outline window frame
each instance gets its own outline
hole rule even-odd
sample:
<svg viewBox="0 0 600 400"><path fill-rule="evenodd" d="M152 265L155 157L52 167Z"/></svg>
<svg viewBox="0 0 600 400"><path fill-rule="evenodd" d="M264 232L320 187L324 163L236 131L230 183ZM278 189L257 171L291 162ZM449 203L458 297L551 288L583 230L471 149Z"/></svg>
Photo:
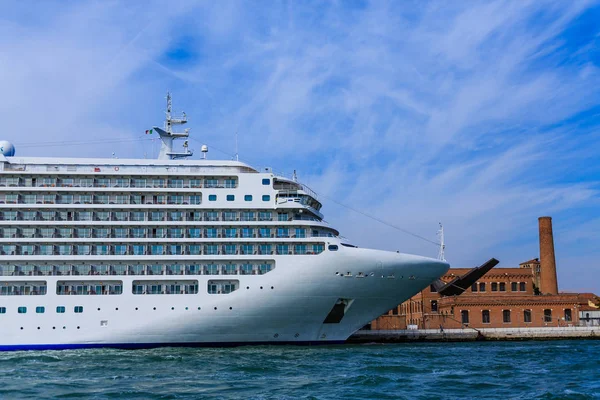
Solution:
<svg viewBox="0 0 600 400"><path fill-rule="evenodd" d="M490 310L482 310L482 324L490 324L491 322L491 315Z"/></svg>

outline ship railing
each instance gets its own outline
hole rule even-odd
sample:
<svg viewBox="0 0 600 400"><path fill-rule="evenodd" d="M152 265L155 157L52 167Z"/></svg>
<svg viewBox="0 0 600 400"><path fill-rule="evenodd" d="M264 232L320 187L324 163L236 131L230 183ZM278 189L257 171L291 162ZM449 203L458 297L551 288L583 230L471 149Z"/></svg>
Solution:
<svg viewBox="0 0 600 400"><path fill-rule="evenodd" d="M330 233L320 233L314 234L314 233L309 236L311 237L320 237L337 238L341 238L341 236Z"/></svg>

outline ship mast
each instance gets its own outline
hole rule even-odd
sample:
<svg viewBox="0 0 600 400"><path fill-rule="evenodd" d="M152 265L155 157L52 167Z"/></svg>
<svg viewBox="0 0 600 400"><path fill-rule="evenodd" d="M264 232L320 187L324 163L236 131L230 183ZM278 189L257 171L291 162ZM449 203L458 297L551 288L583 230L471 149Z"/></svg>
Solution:
<svg viewBox="0 0 600 400"><path fill-rule="evenodd" d="M152 129L159 134L162 143L158 158L162 160L167 159L176 159L189 157L193 155L192 151L188 149L188 141L186 140L183 145L184 151L182 152L177 152L173 151L173 140L176 139L185 138L189 137L189 128L184 129L184 132L173 132L173 125L182 125L187 123L187 117L185 112L183 112L181 117L174 117L171 115L172 109L172 102L170 93L167 91L167 103L166 118L163 129L156 127Z"/></svg>
<svg viewBox="0 0 600 400"><path fill-rule="evenodd" d="M440 243L439 244L440 246L438 255L438 259L442 261L446 261L445 258L445 250L444 233L443 226L440 222L439 225L440 228L438 232L438 235L440 239Z"/></svg>

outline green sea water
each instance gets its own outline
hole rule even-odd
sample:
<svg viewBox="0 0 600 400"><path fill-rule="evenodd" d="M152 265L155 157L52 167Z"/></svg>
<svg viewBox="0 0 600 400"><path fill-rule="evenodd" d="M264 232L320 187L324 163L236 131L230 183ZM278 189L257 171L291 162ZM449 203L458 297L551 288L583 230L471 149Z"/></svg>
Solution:
<svg viewBox="0 0 600 400"><path fill-rule="evenodd" d="M600 399L600 341L575 341L442 343L372 344L305 347L287 346L253 346L230 348L163 348L148 350L128 350L98 349L86 350L0 353L0 398L54 399L110 399L115 398L138 399L431 399L487 398L502 399Z"/></svg>

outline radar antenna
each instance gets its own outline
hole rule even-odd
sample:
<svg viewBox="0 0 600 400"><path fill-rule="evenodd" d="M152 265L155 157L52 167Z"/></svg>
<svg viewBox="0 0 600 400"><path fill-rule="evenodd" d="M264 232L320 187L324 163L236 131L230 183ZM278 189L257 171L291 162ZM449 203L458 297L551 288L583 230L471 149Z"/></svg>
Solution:
<svg viewBox="0 0 600 400"><path fill-rule="evenodd" d="M438 255L438 259L442 261L446 261L445 258L445 252L444 231L443 226L440 222L439 224L439 228L440 227L437 233L440 239L439 243L440 247Z"/></svg>
<svg viewBox="0 0 600 400"><path fill-rule="evenodd" d="M187 116L184 111L180 117L174 117L171 115L172 109L172 102L170 93L167 91L167 103L166 118L163 129L154 126L153 130L159 134L162 144L159 154L158 159L176 159L189 157L193 155L193 151L188 149L187 141L184 142L184 151L178 152L173 151L173 139L188 138L189 136L189 128L184 129L184 132L173 132L172 127L174 125L182 125L187 123Z"/></svg>

